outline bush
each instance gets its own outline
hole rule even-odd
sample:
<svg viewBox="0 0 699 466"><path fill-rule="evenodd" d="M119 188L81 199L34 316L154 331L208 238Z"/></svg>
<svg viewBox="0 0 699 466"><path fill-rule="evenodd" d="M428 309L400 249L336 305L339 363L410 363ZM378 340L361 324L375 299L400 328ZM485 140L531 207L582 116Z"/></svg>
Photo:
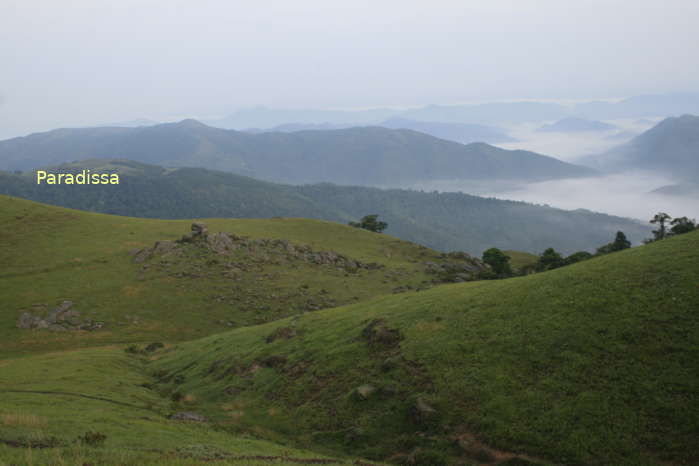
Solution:
<svg viewBox="0 0 699 466"><path fill-rule="evenodd" d="M377 220L378 216L377 214L373 214L364 216L359 222L349 222L350 226L364 229L375 232L380 233L387 228L388 224L385 222Z"/></svg>
<svg viewBox="0 0 699 466"><path fill-rule="evenodd" d="M159 349L164 347L164 344L161 342L154 342L145 347L145 351L148 352L153 352Z"/></svg>
<svg viewBox="0 0 699 466"><path fill-rule="evenodd" d="M107 437L104 433L96 432L89 431L82 435L77 438L80 443L95 447L98 447L103 445Z"/></svg>
<svg viewBox="0 0 699 466"><path fill-rule="evenodd" d="M142 354L143 351L136 345L130 345L124 350L126 353L133 354Z"/></svg>

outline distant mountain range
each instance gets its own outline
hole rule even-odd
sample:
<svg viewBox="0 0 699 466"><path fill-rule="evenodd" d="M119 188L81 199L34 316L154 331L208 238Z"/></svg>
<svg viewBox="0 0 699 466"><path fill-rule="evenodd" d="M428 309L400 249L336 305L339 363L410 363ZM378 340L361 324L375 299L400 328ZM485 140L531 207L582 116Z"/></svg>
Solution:
<svg viewBox="0 0 699 466"><path fill-rule="evenodd" d="M585 118L569 117L559 120L554 123L545 125L537 129L538 132L591 132L608 131L616 129L618 128L613 125L599 121L584 119Z"/></svg>
<svg viewBox="0 0 699 466"><path fill-rule="evenodd" d="M259 106L241 109L224 118L203 120L206 124L216 127L230 129L262 128L264 129L291 123L316 124L366 125L374 124L396 115L400 111L392 109L374 109L354 111L311 109L276 109Z"/></svg>
<svg viewBox="0 0 699 466"><path fill-rule="evenodd" d="M577 104L574 109L574 113L578 116L596 119L619 119L626 118L679 116L683 114L699 114L699 93L670 93L666 94L659 94L635 96L616 102L590 102Z"/></svg>
<svg viewBox="0 0 699 466"><path fill-rule="evenodd" d="M205 120L204 123L217 127L232 129L260 128L267 129L286 124L322 124L350 126L377 125L388 119L395 118L428 122L451 123L468 123L486 125L514 124L530 122L558 120L569 117L606 120L628 118L679 116L686 113L699 114L699 93L669 93L634 96L617 102L601 101L583 102L570 106L555 103L531 101L525 102L499 102L476 104L450 105L432 105L404 110L383 108L351 111L300 109L279 109L263 107L257 107L241 109L224 118Z"/></svg>
<svg viewBox="0 0 699 466"><path fill-rule="evenodd" d="M76 173L86 168L96 172L121 173L121 183L117 185L37 185L33 173L13 174L0 171L0 193L72 208L129 216L162 218L243 217L262 218L278 216L315 218L345 222L358 219L367 214L377 214L390 225L387 232L398 237L443 250L463 250L480 255L483 250L493 246L538 253L551 246L568 254L581 249L589 250L609 242L618 230L623 230L635 243L649 235L649 227L632 220L581 210L569 211L519 202L489 199L458 193L444 193L358 187L347 187L325 184L298 186L275 184L233 174L196 168L181 168L169 169L126 160L93 159L63 165L51 171Z"/></svg>
<svg viewBox="0 0 699 466"><path fill-rule="evenodd" d="M133 128L118 127L63 129L0 141L0 170L23 170L91 158L127 158L141 162L169 166L190 166L221 170L273 181L297 184L323 182L351 185L401 187L420 182L443 180L508 180L535 181L595 175L593 170L527 151L510 151L479 143L464 145L409 130L399 130L376 127L358 127L339 130L261 133L255 134L210 127L195 120L185 120L180 122Z"/></svg>
<svg viewBox="0 0 699 466"><path fill-rule="evenodd" d="M690 181L674 185L670 185L661 187L652 191L652 193L657 194L672 196L685 197L692 196L699 199L699 181Z"/></svg>
<svg viewBox="0 0 699 466"><path fill-rule="evenodd" d="M686 180L696 180L699 176L699 117L691 115L667 118L649 130L634 138L630 141L603 154L585 158L580 162L599 169L612 172L636 170L645 170Z"/></svg>
<svg viewBox="0 0 699 466"><path fill-rule="evenodd" d="M496 143L516 142L518 140L507 135L502 129L484 125L469 123L444 123L412 120L394 117L379 124L382 127L394 129L408 129L430 135L438 138L466 144L477 142Z"/></svg>
<svg viewBox="0 0 699 466"><path fill-rule="evenodd" d="M460 123L445 123L417 121L394 117L374 125L380 127L392 129L408 129L430 135L438 138L465 144L476 142L495 143L515 142L518 140L507 135L502 129L483 125ZM252 128L245 131L258 134L268 132L292 132L312 130L329 130L346 129L357 125L325 123L321 124L305 123L290 123L266 129Z"/></svg>

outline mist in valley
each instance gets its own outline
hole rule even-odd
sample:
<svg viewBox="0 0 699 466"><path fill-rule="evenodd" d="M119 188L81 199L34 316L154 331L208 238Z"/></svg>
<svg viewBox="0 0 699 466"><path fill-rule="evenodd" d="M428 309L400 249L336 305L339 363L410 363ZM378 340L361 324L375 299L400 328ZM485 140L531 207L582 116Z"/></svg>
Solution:
<svg viewBox="0 0 699 466"><path fill-rule="evenodd" d="M613 125L616 129L605 131L557 132L542 132L537 130L545 124L553 122L548 121L544 122L539 121L516 125L503 126L503 129L516 140L515 142L497 143L492 144L502 148L512 150L517 149L530 151L551 156L567 162L576 163L579 158L592 154L598 154L624 143L636 136L649 129L664 117L656 117L654 118L604 120L604 122Z"/></svg>
<svg viewBox="0 0 699 466"><path fill-rule="evenodd" d="M412 188L431 191L453 192L457 191L481 196L520 201L570 210L583 209L635 219L645 223L656 213L662 211L674 217L685 216L692 218L699 218L699 198L661 195L652 193L652 191L664 186L675 184L678 180L646 172L619 174L587 178L567 179L518 184L511 181L503 181L491 183L474 183L467 181L448 180L422 184Z"/></svg>

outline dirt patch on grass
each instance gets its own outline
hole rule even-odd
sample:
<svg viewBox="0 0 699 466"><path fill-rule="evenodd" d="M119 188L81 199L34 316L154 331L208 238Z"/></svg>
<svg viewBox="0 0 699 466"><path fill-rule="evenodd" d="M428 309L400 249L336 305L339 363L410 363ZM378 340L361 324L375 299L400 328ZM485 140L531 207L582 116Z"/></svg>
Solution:
<svg viewBox="0 0 699 466"><path fill-rule="evenodd" d="M2 424L8 426L20 427L41 428L45 427L49 423L45 417L24 413L9 413L0 415L0 419L2 420Z"/></svg>
<svg viewBox="0 0 699 466"><path fill-rule="evenodd" d="M512 462L512 464L530 465L535 466L546 462L545 460L520 453L516 453L494 448L486 444L479 439L472 433L462 433L454 437L454 440L463 452L468 458L476 461L480 464L487 465L497 465Z"/></svg>

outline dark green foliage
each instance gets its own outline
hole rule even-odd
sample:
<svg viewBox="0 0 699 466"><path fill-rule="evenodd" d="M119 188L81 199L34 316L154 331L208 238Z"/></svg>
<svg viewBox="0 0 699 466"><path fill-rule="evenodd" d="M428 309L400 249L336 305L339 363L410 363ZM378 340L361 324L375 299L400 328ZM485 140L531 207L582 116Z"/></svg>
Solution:
<svg viewBox="0 0 699 466"><path fill-rule="evenodd" d="M491 266L493 272L499 277L506 277L512 275L512 270L510 264L510 257L497 248L491 248L483 252L482 258L485 263Z"/></svg>
<svg viewBox="0 0 699 466"><path fill-rule="evenodd" d="M671 234L676 235L687 233L692 231L697 228L696 221L688 219L686 216L682 217L675 218L669 223L673 226L670 228Z"/></svg>
<svg viewBox="0 0 699 466"><path fill-rule="evenodd" d="M373 232L380 233L384 231L389 225L385 222L377 220L379 214L370 214L372 215L367 215L361 218L362 219L358 222L349 221L349 225L353 227L365 229Z"/></svg>
<svg viewBox="0 0 699 466"><path fill-rule="evenodd" d="M659 230L653 230L653 238L644 240L646 244L651 242L660 240L670 236L684 234L695 230L697 227L696 221L685 216L672 219L672 217L666 213L660 212L654 216L654 218L650 220L650 223L659 225ZM668 232L667 224L672 225Z"/></svg>
<svg viewBox="0 0 699 466"><path fill-rule="evenodd" d="M142 354L143 352L143 350L137 345L133 344L131 345L130 345L124 350L126 353L133 354Z"/></svg>
<svg viewBox="0 0 699 466"><path fill-rule="evenodd" d="M661 212L655 215L650 221L651 224L658 224L659 229L652 232L654 236L653 240L661 240L665 238L667 233L666 225L667 221L671 219L671 218L667 213Z"/></svg>
<svg viewBox="0 0 699 466"><path fill-rule="evenodd" d="M570 255L564 259L564 265L568 265L592 258L593 256L592 254L586 251L580 251Z"/></svg>
<svg viewBox="0 0 699 466"><path fill-rule="evenodd" d="M540 255L539 260L537 264L537 271L544 271L553 269L558 268L566 264L563 258L560 253L556 252L553 248L548 248Z"/></svg>
<svg viewBox="0 0 699 466"><path fill-rule="evenodd" d="M631 248L631 242L627 239L625 234L621 231L618 231L615 238L614 242L612 244L612 251L619 251L625 249Z"/></svg>
<svg viewBox="0 0 699 466"><path fill-rule="evenodd" d="M104 433L96 432L89 431L84 434L78 438L78 441L83 444L94 447L99 447L103 445L107 437Z"/></svg>
<svg viewBox="0 0 699 466"><path fill-rule="evenodd" d="M161 342L153 342L145 347L144 350L147 352L153 352L159 349L164 347L164 344Z"/></svg>
<svg viewBox="0 0 699 466"><path fill-rule="evenodd" d="M596 253L598 255L602 255L630 248L632 243L627 239L625 235L622 231L618 231L613 242L609 243L597 248Z"/></svg>

